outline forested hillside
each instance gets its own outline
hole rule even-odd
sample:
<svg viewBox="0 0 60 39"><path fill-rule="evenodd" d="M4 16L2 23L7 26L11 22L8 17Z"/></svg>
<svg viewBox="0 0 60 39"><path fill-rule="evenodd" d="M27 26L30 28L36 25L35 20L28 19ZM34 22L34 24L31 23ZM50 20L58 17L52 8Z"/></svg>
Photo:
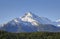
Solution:
<svg viewBox="0 0 60 39"><path fill-rule="evenodd" d="M38 32L26 33L11 33L3 31L0 31L0 39L60 39L60 33L58 32L54 33L50 32Z"/></svg>

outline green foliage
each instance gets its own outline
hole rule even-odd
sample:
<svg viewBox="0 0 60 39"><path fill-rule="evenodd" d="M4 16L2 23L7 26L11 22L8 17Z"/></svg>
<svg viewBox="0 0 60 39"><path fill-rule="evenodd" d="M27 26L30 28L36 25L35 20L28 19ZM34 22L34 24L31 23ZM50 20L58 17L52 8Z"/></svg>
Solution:
<svg viewBox="0 0 60 39"><path fill-rule="evenodd" d="M56 33L52 32L38 32L26 33L11 33L3 31L0 31L0 39L60 39L60 32L54 32Z"/></svg>

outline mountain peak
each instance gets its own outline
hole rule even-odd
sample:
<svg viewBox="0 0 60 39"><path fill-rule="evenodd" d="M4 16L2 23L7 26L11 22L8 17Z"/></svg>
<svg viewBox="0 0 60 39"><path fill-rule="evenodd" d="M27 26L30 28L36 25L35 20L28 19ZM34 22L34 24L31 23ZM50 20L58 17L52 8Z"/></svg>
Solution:
<svg viewBox="0 0 60 39"><path fill-rule="evenodd" d="M28 14L32 14L32 12L25 12Z"/></svg>
<svg viewBox="0 0 60 39"><path fill-rule="evenodd" d="M33 17L32 16L34 15L30 12L26 12L25 16Z"/></svg>

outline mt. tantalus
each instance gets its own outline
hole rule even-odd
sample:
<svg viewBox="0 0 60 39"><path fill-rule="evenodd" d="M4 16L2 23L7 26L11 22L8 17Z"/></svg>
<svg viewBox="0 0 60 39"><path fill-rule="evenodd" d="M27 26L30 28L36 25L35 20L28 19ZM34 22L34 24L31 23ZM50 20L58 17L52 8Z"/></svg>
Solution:
<svg viewBox="0 0 60 39"><path fill-rule="evenodd" d="M52 22L48 19L44 17L40 17L30 12L26 13L24 16L17 18L16 18L6 24L0 25L3 27L0 27L0 30L3 30L9 32L18 32L16 33L23 32L60 32L60 27L56 27L56 26L52 24Z"/></svg>

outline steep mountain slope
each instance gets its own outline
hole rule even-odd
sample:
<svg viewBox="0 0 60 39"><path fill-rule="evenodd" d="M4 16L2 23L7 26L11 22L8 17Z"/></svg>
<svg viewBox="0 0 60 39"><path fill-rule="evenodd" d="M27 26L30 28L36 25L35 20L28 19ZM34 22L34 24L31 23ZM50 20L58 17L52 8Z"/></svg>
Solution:
<svg viewBox="0 0 60 39"><path fill-rule="evenodd" d="M8 32L17 32L15 33L22 32L38 32L36 31L41 32L39 31L46 32L60 32L60 28L56 27L57 26L52 25L50 20L44 17L40 17L30 12L26 13L24 16L17 18L16 18L6 24L3 25L3 27L0 27L0 30L4 30Z"/></svg>
<svg viewBox="0 0 60 39"><path fill-rule="evenodd" d="M21 16L22 21L34 22L38 22L42 24L50 24L52 22L50 20L44 17L40 17L30 12L26 13L22 18Z"/></svg>

